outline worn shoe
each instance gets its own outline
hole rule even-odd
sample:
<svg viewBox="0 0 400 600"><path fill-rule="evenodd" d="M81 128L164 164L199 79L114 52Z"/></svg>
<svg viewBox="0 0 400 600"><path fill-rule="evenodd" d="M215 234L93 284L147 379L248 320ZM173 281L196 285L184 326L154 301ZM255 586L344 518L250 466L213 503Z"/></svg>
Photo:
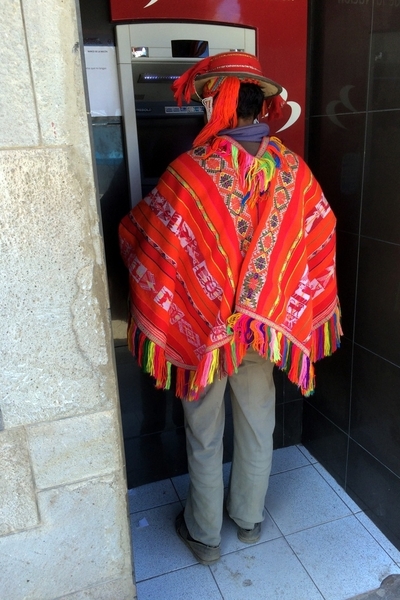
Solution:
<svg viewBox="0 0 400 600"><path fill-rule="evenodd" d="M176 531L179 537L192 552L196 559L203 565L210 565L216 562L220 559L220 546L215 547L206 545L193 539L190 535L184 519L184 513L183 511L176 517Z"/></svg>
<svg viewBox="0 0 400 600"><path fill-rule="evenodd" d="M237 533L238 538L241 542L250 544L255 543L260 539L261 533L261 523L256 523L253 529L246 529L239 527Z"/></svg>

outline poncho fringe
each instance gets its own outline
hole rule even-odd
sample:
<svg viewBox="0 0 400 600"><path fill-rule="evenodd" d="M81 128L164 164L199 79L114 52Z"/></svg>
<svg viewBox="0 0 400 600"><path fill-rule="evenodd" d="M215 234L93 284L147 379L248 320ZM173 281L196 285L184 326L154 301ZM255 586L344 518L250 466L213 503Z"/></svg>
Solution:
<svg viewBox="0 0 400 600"><path fill-rule="evenodd" d="M218 378L235 373L242 362L246 352L250 347L265 359L269 360L286 373L290 381L297 385L304 396L310 396L314 391L315 383L314 362L330 355L340 346L340 337L343 333L340 324L340 310L337 306L330 318L312 332L310 357L289 339L284 333L241 313L235 313L228 319L227 332L230 337L229 342L205 353L196 370L176 367L176 376L175 395L183 400L196 401L204 388ZM149 339L139 328L131 317L128 333L128 345L143 371L154 377L156 389L171 389L171 373L173 365L166 357L164 349Z"/></svg>

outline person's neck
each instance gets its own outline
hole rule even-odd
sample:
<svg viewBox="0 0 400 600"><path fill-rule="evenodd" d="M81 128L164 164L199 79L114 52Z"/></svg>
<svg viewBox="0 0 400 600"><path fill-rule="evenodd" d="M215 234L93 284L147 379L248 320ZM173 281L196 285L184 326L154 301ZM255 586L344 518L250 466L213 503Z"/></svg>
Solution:
<svg viewBox="0 0 400 600"><path fill-rule="evenodd" d="M248 126L254 124L254 119L252 118L248 118L238 117L237 122L237 127L243 127Z"/></svg>
<svg viewBox="0 0 400 600"><path fill-rule="evenodd" d="M258 152L260 147L260 143L258 142L244 141L239 141L240 144L244 149L248 153L254 156L256 156Z"/></svg>

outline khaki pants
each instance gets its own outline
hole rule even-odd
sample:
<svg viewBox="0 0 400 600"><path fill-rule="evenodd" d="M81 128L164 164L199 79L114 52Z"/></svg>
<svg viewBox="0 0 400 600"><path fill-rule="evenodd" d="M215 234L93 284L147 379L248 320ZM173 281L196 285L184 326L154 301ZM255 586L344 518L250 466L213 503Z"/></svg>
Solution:
<svg viewBox="0 0 400 600"><path fill-rule="evenodd" d="M232 465L227 502L228 515L241 527L249 529L264 519L264 505L270 473L273 447L272 435L275 425L275 389L273 379L273 364L249 349L237 374L216 381L208 387L204 395L199 401L189 402L183 401L190 482L189 492L185 508L185 521L191 536L196 540L211 546L220 545L223 514L223 503L224 493L222 472L223 438L225 419L224 393L226 385L230 384L234 432Z"/></svg>

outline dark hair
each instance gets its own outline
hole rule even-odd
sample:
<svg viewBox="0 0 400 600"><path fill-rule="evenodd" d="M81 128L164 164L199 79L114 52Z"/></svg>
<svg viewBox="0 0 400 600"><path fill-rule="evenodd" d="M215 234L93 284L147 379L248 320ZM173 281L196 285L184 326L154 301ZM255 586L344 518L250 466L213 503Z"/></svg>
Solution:
<svg viewBox="0 0 400 600"><path fill-rule="evenodd" d="M251 83L241 83L239 93L237 109L237 116L243 118L256 118L261 112L264 99L264 93L258 85Z"/></svg>

